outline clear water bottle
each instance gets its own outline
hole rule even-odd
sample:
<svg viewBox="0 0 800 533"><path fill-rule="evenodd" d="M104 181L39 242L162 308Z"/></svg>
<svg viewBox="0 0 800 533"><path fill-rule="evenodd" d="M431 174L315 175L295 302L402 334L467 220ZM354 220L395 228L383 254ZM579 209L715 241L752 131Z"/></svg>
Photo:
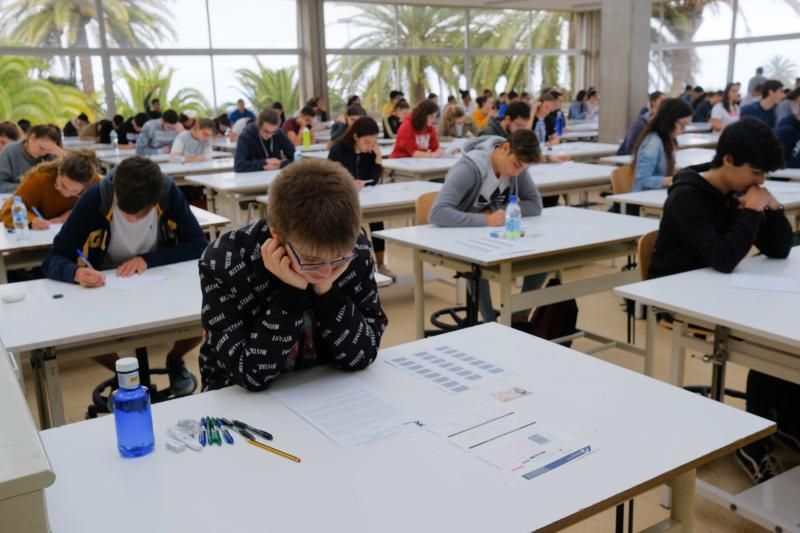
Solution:
<svg viewBox="0 0 800 533"><path fill-rule="evenodd" d="M555 126L556 134L560 139L562 136L564 131L565 123L564 117L562 112L558 110L556 117L556 122Z"/></svg>
<svg viewBox="0 0 800 533"><path fill-rule="evenodd" d="M543 119L538 119L534 127L534 132L541 146L544 146L547 140L546 127Z"/></svg>
<svg viewBox="0 0 800 533"><path fill-rule="evenodd" d="M14 226L14 232L16 236L16 240L21 241L27 239L28 225L28 218L27 209L20 196L14 196L13 204L11 209L12 213L12 218Z"/></svg>
<svg viewBox="0 0 800 533"><path fill-rule="evenodd" d="M117 360L116 365L119 387L112 395L113 403L113 408L119 453L124 457L136 457L146 455L154 450L154 438L149 391L140 385L137 359L133 357L127 357Z"/></svg>
<svg viewBox="0 0 800 533"><path fill-rule="evenodd" d="M302 146L306 149L310 147L311 143L311 134L309 129L308 128L304 128L302 134Z"/></svg>
<svg viewBox="0 0 800 533"><path fill-rule="evenodd" d="M114 150L118 150L119 140L118 135L116 131L112 129L110 136L111 145Z"/></svg>
<svg viewBox="0 0 800 533"><path fill-rule="evenodd" d="M517 239L521 237L522 215L518 200L516 195L511 195L509 202L506 208L505 219L505 238L510 239Z"/></svg>

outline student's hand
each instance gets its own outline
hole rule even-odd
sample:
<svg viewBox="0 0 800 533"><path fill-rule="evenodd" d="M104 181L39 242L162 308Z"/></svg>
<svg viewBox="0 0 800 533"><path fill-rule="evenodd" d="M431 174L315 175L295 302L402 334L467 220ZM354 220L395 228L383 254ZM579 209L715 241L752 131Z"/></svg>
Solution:
<svg viewBox="0 0 800 533"><path fill-rule="evenodd" d="M505 223L505 210L501 210L495 211L491 213L487 213L483 216L485 216L485 221L487 226L503 226Z"/></svg>
<svg viewBox="0 0 800 533"><path fill-rule="evenodd" d="M185 161L188 162L197 162L206 161L206 157L203 155L197 155L195 156L189 156L185 157Z"/></svg>
<svg viewBox="0 0 800 533"><path fill-rule="evenodd" d="M162 147L159 151L162 153L170 153L171 149L171 147L170 145Z"/></svg>
<svg viewBox="0 0 800 533"><path fill-rule="evenodd" d="M116 272L117 276L123 278L142 273L147 269L147 264L143 258L139 256L137 256L125 262L117 268Z"/></svg>
<svg viewBox="0 0 800 533"><path fill-rule="evenodd" d="M59 157L66 155L66 151L55 143L48 139L45 139L41 144L42 147L47 154Z"/></svg>
<svg viewBox="0 0 800 533"><path fill-rule="evenodd" d="M261 247L261 255L265 268L285 283L301 290L305 290L308 286L308 281L300 274L293 269L291 261L284 246L276 238L269 238Z"/></svg>
<svg viewBox="0 0 800 533"><path fill-rule="evenodd" d="M31 224L31 228L34 230L46 230L50 228L50 223L46 220L41 219L37 217L38 218L34 218Z"/></svg>
<svg viewBox="0 0 800 533"><path fill-rule="evenodd" d="M263 168L265 170L276 170L280 168L281 160L277 158L269 158L265 160L265 164Z"/></svg>
<svg viewBox="0 0 800 533"><path fill-rule="evenodd" d="M49 223L52 224L62 224L67 220L70 215L72 210L71 209L61 215L60 216L49 219Z"/></svg>
<svg viewBox="0 0 800 533"><path fill-rule="evenodd" d="M673 180L672 176L667 176L663 178L662 183L662 187L668 187L672 185Z"/></svg>
<svg viewBox="0 0 800 533"><path fill-rule="evenodd" d="M757 211L763 211L771 202L775 200L773 196L765 189L759 186L752 186L747 190L745 194L739 197L740 207L744 209L749 209Z"/></svg>
<svg viewBox="0 0 800 533"><path fill-rule="evenodd" d="M363 180L355 180L355 184L357 191L361 191L365 186L367 182Z"/></svg>
<svg viewBox="0 0 800 533"><path fill-rule="evenodd" d="M81 267L76 270L74 281L84 287L89 288L102 287L105 283L105 275L93 269L86 267Z"/></svg>
<svg viewBox="0 0 800 533"><path fill-rule="evenodd" d="M443 148L441 147L440 146L437 150L431 153L431 157L434 158L442 158L445 152Z"/></svg>
<svg viewBox="0 0 800 533"><path fill-rule="evenodd" d="M547 162L559 163L569 161L571 158L571 156L567 154L546 154Z"/></svg>
<svg viewBox="0 0 800 533"><path fill-rule="evenodd" d="M332 270L331 275L325 281L318 283L312 285L315 294L319 295L323 295L330 291L334 282L347 270L349 263L344 264L339 266Z"/></svg>
<svg viewBox="0 0 800 533"><path fill-rule="evenodd" d="M231 131L231 132L229 135L229 140L232 142L236 142L238 139L238 134L235 132Z"/></svg>

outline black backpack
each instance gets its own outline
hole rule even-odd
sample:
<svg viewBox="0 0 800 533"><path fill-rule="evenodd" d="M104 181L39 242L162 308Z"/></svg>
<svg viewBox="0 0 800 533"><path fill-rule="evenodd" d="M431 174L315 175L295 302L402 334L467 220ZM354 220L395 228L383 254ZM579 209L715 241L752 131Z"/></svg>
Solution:
<svg viewBox="0 0 800 533"><path fill-rule="evenodd" d="M560 338L577 332L578 307L575 298L564 301L537 307L529 320L512 321L512 328L549 340ZM562 285L561 281L557 278L548 280L547 287ZM570 348L572 341L567 341L561 344Z"/></svg>

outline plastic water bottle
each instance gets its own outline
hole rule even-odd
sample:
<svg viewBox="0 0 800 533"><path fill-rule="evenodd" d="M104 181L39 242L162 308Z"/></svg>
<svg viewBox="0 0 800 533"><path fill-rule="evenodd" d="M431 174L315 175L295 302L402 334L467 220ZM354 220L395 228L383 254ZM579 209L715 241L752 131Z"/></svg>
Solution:
<svg viewBox="0 0 800 533"><path fill-rule="evenodd" d="M311 134L309 129L308 128L304 128L302 134L302 146L307 149L310 147L311 143Z"/></svg>
<svg viewBox="0 0 800 533"><path fill-rule="evenodd" d="M539 142L540 146L544 146L547 140L546 129L545 124L543 119L538 119L534 128L534 132Z"/></svg>
<svg viewBox="0 0 800 533"><path fill-rule="evenodd" d="M563 134L565 123L562 111L558 111L556 117L556 122L555 126L556 134L560 139Z"/></svg>
<svg viewBox="0 0 800 533"><path fill-rule="evenodd" d="M27 239L28 225L28 218L27 209L20 196L14 196L12 207L12 218L14 226L14 232L16 236L16 240L21 241Z"/></svg>
<svg viewBox="0 0 800 533"><path fill-rule="evenodd" d="M522 218L521 209L516 195L511 195L509 202L506 209L505 218L505 239L517 239L521 237L521 232Z"/></svg>
<svg viewBox="0 0 800 533"><path fill-rule="evenodd" d="M113 149L116 150L118 149L118 140L119 142L118 135L116 131L117 130L112 130L110 134L110 138L111 144Z"/></svg>
<svg viewBox="0 0 800 533"><path fill-rule="evenodd" d="M137 359L133 357L127 357L117 360L116 365L119 387L112 395L113 403L113 408L119 453L124 457L136 457L146 455L154 450L154 438L149 391L140 385Z"/></svg>

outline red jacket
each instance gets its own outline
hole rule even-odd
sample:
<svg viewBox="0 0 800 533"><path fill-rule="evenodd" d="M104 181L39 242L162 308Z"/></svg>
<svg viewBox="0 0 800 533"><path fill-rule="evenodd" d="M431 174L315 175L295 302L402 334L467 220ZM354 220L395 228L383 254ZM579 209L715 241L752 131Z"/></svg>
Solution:
<svg viewBox="0 0 800 533"><path fill-rule="evenodd" d="M430 126L418 131L414 130L410 116L409 118L403 121L397 133L396 140L393 151L389 158L395 158L412 157L416 151L435 151L440 147L435 128Z"/></svg>

